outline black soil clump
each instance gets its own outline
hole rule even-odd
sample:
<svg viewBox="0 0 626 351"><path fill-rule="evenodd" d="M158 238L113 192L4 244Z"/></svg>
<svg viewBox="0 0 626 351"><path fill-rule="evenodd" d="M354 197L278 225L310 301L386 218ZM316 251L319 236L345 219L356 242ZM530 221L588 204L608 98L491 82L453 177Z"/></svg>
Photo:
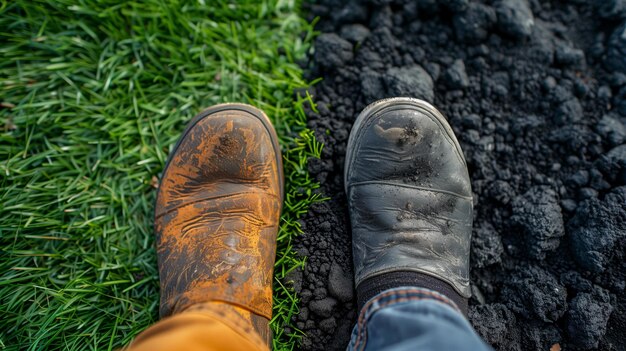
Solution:
<svg viewBox="0 0 626 351"><path fill-rule="evenodd" d="M345 350L357 314L353 277L349 220L343 182L343 170L348 134L358 113L369 103L385 97L410 96L430 101L446 115L465 152L474 191L475 211L471 263L472 293L469 317L477 332L497 350L548 350L552 347L570 350L626 350L626 0L565 1L511 0L477 1L457 0L319 0L308 8L312 17L319 17L317 28L320 33L308 66L310 77L324 78L311 91L318 111L308 110L309 124L324 147L321 160L309 160L309 172L322 186L320 191L331 200L315 205L302 221L304 233L295 240L296 249L308 259L305 270L294 274L295 286L301 297L301 313L295 317L296 326L307 334L303 341L303 350Z"/></svg>

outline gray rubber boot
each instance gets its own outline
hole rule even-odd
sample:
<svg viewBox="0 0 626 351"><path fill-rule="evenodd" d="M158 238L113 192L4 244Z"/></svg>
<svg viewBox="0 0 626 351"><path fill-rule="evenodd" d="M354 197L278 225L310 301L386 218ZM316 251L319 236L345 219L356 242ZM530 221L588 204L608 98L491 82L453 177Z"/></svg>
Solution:
<svg viewBox="0 0 626 351"><path fill-rule="evenodd" d="M466 300L471 295L469 281L469 256L473 210L471 186L466 163L460 146L451 128L441 113L429 103L414 98L392 98L375 102L364 109L355 122L348 141L344 178L352 229L353 250L356 286L373 277L397 277L399 272L409 272L443 281Z"/></svg>

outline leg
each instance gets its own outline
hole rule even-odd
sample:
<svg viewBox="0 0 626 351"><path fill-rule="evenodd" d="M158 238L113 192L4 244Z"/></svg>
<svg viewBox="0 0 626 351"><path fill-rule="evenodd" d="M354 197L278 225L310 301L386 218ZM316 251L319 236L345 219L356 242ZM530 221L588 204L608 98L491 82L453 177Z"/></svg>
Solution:
<svg viewBox="0 0 626 351"><path fill-rule="evenodd" d="M368 106L356 120L348 141L344 179L348 200L352 231L356 290L362 318L355 330L354 349L362 349L371 343L373 348L396 345L429 345L425 340L439 340L440 344L432 344L435 349L446 349L442 343L453 342L454 336L442 339L434 336L449 332L477 339L464 319L470 294L469 275L469 254L473 207L471 187L466 163L458 142L443 115L427 102L410 98L394 98L379 101ZM393 289L407 287L418 293L405 296ZM457 349L476 349L464 340ZM364 338L357 335L365 335L371 330L372 337Z"/></svg>
<svg viewBox="0 0 626 351"><path fill-rule="evenodd" d="M218 302L208 302L208 303L196 305L172 317L166 318L147 329L136 338L129 347L133 351L165 351L176 350L195 351L246 350L268 350L268 340L263 339L254 326L250 312L234 306Z"/></svg>
<svg viewBox="0 0 626 351"><path fill-rule="evenodd" d="M367 302L365 307L361 311L357 324L354 328L348 350L430 350L434 351L449 350L453 351L464 350L485 351L492 350L479 337L465 318L455 303L443 295L428 289L409 287L400 287L385 291Z"/></svg>
<svg viewBox="0 0 626 351"><path fill-rule="evenodd" d="M193 345L207 349L233 349L226 340L235 345L248 345L242 349L268 349L271 338L269 327L272 311L272 284L277 232L283 196L282 160L275 131L262 111L248 105L236 104L225 104L212 107L199 114L189 125L170 156L162 176L155 207L155 230L161 288L161 300L160 313L163 320L140 335L133 345L161 349L168 345L187 350Z"/></svg>

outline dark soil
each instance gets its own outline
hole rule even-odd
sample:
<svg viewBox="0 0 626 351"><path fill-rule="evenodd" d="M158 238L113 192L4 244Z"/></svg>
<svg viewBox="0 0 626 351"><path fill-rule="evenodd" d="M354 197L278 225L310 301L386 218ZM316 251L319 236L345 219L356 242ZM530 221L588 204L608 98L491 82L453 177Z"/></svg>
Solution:
<svg viewBox="0 0 626 351"><path fill-rule="evenodd" d="M310 172L322 185L321 191L332 200L314 206L303 222L304 234L297 239L296 248L309 259L305 271L293 275L302 300L297 326L307 334L302 347L307 350L345 349L357 313L353 288L350 229L343 185L343 165L349 131L355 118L366 105L378 99L394 96L411 96L429 100L446 115L458 137L468 161L475 199L474 229L471 256L472 297L470 301L470 320L480 335L497 350L548 350L558 342L563 349L626 350L626 125L626 0L569 1L509 0L485 1L449 0L374 0L363 2L340 0L321 0L310 6L310 15L321 17L316 29L320 32L309 67L310 76L325 79L311 91L320 112L309 111L309 124L324 144L323 159L309 161Z"/></svg>

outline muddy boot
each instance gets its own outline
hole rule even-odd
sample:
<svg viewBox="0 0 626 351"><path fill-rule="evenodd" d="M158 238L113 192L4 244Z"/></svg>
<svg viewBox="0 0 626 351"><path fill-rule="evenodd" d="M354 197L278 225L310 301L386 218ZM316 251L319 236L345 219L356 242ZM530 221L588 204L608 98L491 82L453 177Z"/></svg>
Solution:
<svg viewBox="0 0 626 351"><path fill-rule="evenodd" d="M471 186L465 160L458 142L442 114L425 101L409 98L394 98L378 101L368 106L358 117L352 129L347 148L344 178L351 222L356 287L360 306L379 293L388 289L403 286L415 286L434 290L452 299L464 313L467 308L467 300L470 296L469 273L469 256L473 209Z"/></svg>
<svg viewBox="0 0 626 351"><path fill-rule="evenodd" d="M281 155L276 134L270 122L263 112L251 106L239 104L223 104L206 109L192 120L174 149L165 168L158 192L155 211L155 228L161 291L160 315L164 317L184 311L203 311L224 317L243 333L252 327L267 344L270 339L268 323L272 315L272 286L277 234L283 196L283 179Z"/></svg>

